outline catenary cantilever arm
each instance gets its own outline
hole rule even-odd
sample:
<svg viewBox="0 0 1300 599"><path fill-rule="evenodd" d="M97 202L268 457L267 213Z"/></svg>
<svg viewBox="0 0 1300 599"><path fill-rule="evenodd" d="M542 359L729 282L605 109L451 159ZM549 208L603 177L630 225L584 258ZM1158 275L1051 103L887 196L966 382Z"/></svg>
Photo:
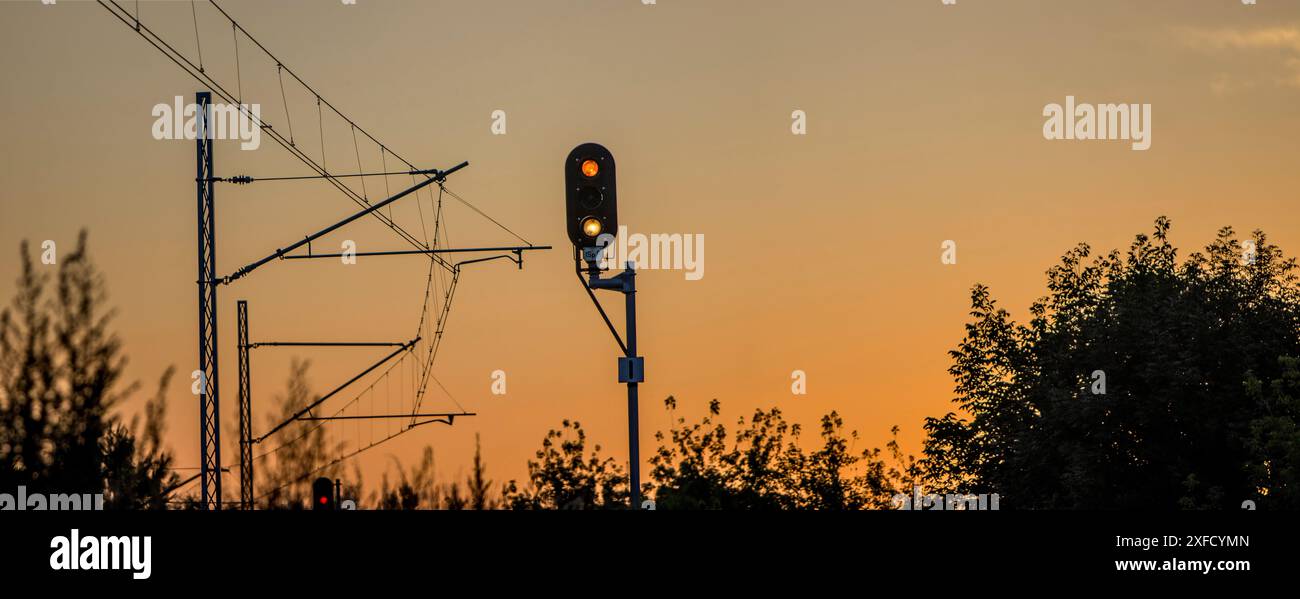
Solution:
<svg viewBox="0 0 1300 599"><path fill-rule="evenodd" d="M227 284L245 276L254 270L275 259L282 258L288 253L310 243L315 240L425 187L434 183L439 183L445 180L446 176L468 166L468 161L462 163L445 171L438 171L436 175L418 183L376 204L370 206L340 221L306 237L259 260L243 267L217 282Z"/></svg>
<svg viewBox="0 0 1300 599"><path fill-rule="evenodd" d="M254 443L260 443L284 427L308 414L314 408L382 365L415 345L421 339L417 337L399 348L390 354L328 393L318 398L286 420L274 427L268 432L253 440Z"/></svg>

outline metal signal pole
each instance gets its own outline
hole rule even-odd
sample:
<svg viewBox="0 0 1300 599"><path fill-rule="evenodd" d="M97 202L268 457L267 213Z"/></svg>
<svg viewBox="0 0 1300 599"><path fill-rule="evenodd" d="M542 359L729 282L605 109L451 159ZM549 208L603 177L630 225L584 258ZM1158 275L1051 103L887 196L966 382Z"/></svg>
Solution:
<svg viewBox="0 0 1300 599"><path fill-rule="evenodd" d="M634 264L629 261L621 274L607 279L600 278L600 268L594 260L589 260L587 288L592 300L624 351L624 355L618 359L618 381L627 384L629 441L629 460L630 503L632 509L640 509L641 503L639 468L639 422L638 385L644 381L644 358L637 355L637 336L635 296L636 292ZM592 289L603 289L619 291L625 295L626 325L627 342L625 346L593 294Z"/></svg>
<svg viewBox="0 0 1300 599"><path fill-rule="evenodd" d="M643 358L637 357L637 336L635 298L635 271L630 261L622 275L625 285L623 290L626 307L626 325L628 337L628 349L627 356L619 359L619 368L620 382L626 382L628 394L629 446L630 458L629 475L631 483L631 505L634 510L641 508L641 501L639 467L639 421L638 384L642 379L644 363Z"/></svg>

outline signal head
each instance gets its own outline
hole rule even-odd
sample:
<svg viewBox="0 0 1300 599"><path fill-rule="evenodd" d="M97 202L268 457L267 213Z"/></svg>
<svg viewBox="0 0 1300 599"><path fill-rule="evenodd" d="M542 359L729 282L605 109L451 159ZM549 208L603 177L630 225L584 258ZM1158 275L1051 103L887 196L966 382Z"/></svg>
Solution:
<svg viewBox="0 0 1300 599"><path fill-rule="evenodd" d="M312 485L312 510L332 510L336 509L335 502L335 486L333 481L326 477L320 477L315 480Z"/></svg>
<svg viewBox="0 0 1300 599"><path fill-rule="evenodd" d="M611 152L602 145L594 143L585 143L576 147L569 153L565 163L566 207L566 229L573 244L580 249L597 247L597 238L603 233L615 233L618 227L617 210L616 166Z"/></svg>

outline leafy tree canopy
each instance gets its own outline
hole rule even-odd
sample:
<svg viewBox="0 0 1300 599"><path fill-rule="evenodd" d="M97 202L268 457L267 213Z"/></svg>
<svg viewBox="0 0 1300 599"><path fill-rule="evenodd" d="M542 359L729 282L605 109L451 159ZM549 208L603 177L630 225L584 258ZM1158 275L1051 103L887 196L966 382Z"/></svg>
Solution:
<svg viewBox="0 0 1300 599"><path fill-rule="evenodd" d="M1296 470L1300 451L1296 356L1300 356L1300 295L1295 262L1257 230L1246 244L1237 240L1231 228L1222 228L1213 243L1180 263L1169 239L1170 220L1159 218L1151 235L1138 235L1125 254L1117 251L1096 258L1085 243L1070 251L1047 274L1047 295L1032 305L1027 323L1016 323L982 284L973 288L971 318L962 341L952 352L957 412L926 420L928 436L921 462L928 484L938 492L1000 493L1005 506L1027 508L1238 508L1247 499L1275 506L1300 507Z"/></svg>

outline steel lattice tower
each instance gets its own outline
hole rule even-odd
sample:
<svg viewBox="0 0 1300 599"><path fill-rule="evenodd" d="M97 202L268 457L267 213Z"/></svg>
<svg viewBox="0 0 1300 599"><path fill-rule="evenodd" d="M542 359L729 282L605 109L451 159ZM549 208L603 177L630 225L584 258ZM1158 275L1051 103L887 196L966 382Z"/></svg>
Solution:
<svg viewBox="0 0 1300 599"><path fill-rule="evenodd" d="M202 510L219 510L221 506L221 476L219 412L219 382L217 344L217 280L215 260L215 235L213 149L213 137L211 129L211 92L197 92L196 97L197 192L198 276L198 341L199 347L201 496Z"/></svg>
<svg viewBox="0 0 1300 599"><path fill-rule="evenodd" d="M237 329L239 389L239 407L240 479L240 507L244 510L253 510L253 469L251 429L252 425L251 404L251 380L249 368L248 313L247 301L240 299L237 303Z"/></svg>

